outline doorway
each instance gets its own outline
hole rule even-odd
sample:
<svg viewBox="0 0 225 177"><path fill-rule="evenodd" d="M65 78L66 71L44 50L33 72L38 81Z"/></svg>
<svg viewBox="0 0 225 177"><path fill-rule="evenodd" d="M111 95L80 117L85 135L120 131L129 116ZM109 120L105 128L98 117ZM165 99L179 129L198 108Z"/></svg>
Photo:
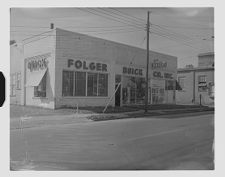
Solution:
<svg viewBox="0 0 225 177"><path fill-rule="evenodd" d="M116 90L115 97L115 106L120 106L121 98L121 85L120 83L119 88L117 83L115 86L115 89L118 87L117 92Z"/></svg>

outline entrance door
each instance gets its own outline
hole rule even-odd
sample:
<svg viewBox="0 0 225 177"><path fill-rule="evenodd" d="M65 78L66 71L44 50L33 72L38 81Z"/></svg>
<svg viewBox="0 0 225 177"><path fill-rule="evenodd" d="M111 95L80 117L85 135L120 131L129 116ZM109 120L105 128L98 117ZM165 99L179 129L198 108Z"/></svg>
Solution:
<svg viewBox="0 0 225 177"><path fill-rule="evenodd" d="M117 90L115 94L115 106L120 106L121 94L121 84L120 84L118 89ZM115 90L118 86L118 85L117 83L115 86Z"/></svg>

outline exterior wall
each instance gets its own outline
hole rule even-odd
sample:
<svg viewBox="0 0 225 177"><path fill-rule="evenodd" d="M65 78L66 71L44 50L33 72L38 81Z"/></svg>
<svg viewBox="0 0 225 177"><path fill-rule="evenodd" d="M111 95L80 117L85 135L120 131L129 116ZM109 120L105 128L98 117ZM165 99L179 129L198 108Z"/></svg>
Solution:
<svg viewBox="0 0 225 177"><path fill-rule="evenodd" d="M163 102L161 103L166 104L175 104L176 102L176 98L175 83L177 76L177 58L172 56L167 55L158 53L156 52L150 52L150 71L149 73L150 83L149 87L152 89L158 88L161 89L165 88L165 82L168 81L172 81L173 83L173 90L164 90ZM152 105L154 103L153 98L153 94L151 97L151 101ZM160 64L164 64L164 68L163 66L160 66ZM169 74L169 78L168 76Z"/></svg>
<svg viewBox="0 0 225 177"><path fill-rule="evenodd" d="M73 107L77 105L80 106L105 106L109 101L114 92L115 86L115 70L114 72L115 61L112 47L103 40L76 33L63 30L59 29L56 29L56 61L55 76L57 79L55 83L56 85L55 89L56 97L56 108L65 106L69 106ZM70 97L62 97L62 74L63 70L71 70L76 71L75 67L73 68L67 68L67 60L72 59L77 60L99 62L104 63L108 65L107 69L108 77L108 96L104 97L98 97L96 96L92 97L88 96ZM110 105L114 106L114 98L113 96Z"/></svg>
<svg viewBox="0 0 225 177"><path fill-rule="evenodd" d="M115 101L113 96L115 88L115 73L119 74L118 71L118 66L123 66L139 68L145 68L146 64L146 50L141 49L113 42L76 33L59 29L56 29L57 38L56 41L56 79L56 94L57 106L55 107L60 107L65 105L74 106L78 104L81 106L87 106L85 105L94 106L102 106L106 105L112 95L110 105L114 106ZM109 67L108 90L108 97L103 98L101 97L62 97L62 73L63 69L68 69L66 65L69 58L74 59L84 59L88 61L97 61L107 63ZM176 78L177 59L174 57L150 51L150 66L153 61L157 59L161 61L165 61L168 63L168 67L164 70L167 72L171 72L174 78ZM165 85L162 86L165 87Z"/></svg>
<svg viewBox="0 0 225 177"><path fill-rule="evenodd" d="M198 80L199 76L204 75L206 76L206 84L208 88L209 84L209 83L213 83L214 85L214 70L213 68L209 69L209 68L204 69L198 68L200 69L196 69L189 71L188 70L181 72L180 70L178 73L177 77L185 77L185 82L184 80L185 86L183 90L176 91L176 98L177 104L200 104L200 94L201 96L201 104L204 105L212 105L214 104L214 100L210 98L209 91L208 89L205 91L199 91L199 85Z"/></svg>
<svg viewBox="0 0 225 177"><path fill-rule="evenodd" d="M15 44L10 46L10 76L15 75L15 76L22 71L21 68L23 57L23 50L21 45L19 44ZM21 87L18 89L19 88L15 88L15 95L11 95L10 93L10 104L21 104ZM10 77L10 84L12 81L12 77ZM20 84L22 87L21 81L20 79ZM15 79L17 78L16 76ZM10 90L11 92L11 87Z"/></svg>
<svg viewBox="0 0 225 177"><path fill-rule="evenodd" d="M60 29L56 29L56 62L55 64L56 68L55 77L57 78L56 83L55 89L56 97L56 108L64 106L76 106L77 104L80 106L105 106L111 97L110 105L114 107L115 101L114 95L115 87L115 74L119 74L118 71L118 66L122 66L124 65L128 67L142 68L146 68L146 50L133 47L97 38L85 35L64 30ZM67 63L68 59L89 61L100 62L108 64L108 71L109 75L108 80L108 97L62 97L62 73L64 69L68 70ZM168 64L167 68L163 71L169 72L173 74L174 80L176 77L177 61L176 57L166 55L155 52L150 51L150 62L149 67L156 58L160 61L166 61ZM73 70L76 71L75 67ZM163 85L164 89L166 87Z"/></svg>
<svg viewBox="0 0 225 177"><path fill-rule="evenodd" d="M23 97L24 103L24 105L28 105L44 107L54 109L55 107L55 54L55 31L51 31L49 32L32 39L31 41L26 41L24 44L24 62L23 69L24 73L23 75L24 93ZM28 64L29 59L31 59L36 56L46 54L46 53L50 53L50 57L47 58L48 62L48 66L46 84L46 98L40 98L34 97L34 87L26 87L26 84L29 78L32 74L28 69L27 62Z"/></svg>
<svg viewBox="0 0 225 177"><path fill-rule="evenodd" d="M179 73L179 71L177 76L178 78L180 77L184 77L184 89L176 91L176 103L179 104L193 104L194 94L193 96L194 92L193 90L194 84L194 72L192 71L188 72L185 72Z"/></svg>
<svg viewBox="0 0 225 177"><path fill-rule="evenodd" d="M204 55L199 55L198 58L198 67L213 67L214 63L214 54L206 54Z"/></svg>

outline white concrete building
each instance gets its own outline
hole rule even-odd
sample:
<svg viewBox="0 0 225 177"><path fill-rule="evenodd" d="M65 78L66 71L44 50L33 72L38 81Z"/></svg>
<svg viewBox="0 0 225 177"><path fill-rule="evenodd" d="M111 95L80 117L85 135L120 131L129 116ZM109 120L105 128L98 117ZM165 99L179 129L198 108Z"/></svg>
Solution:
<svg viewBox="0 0 225 177"><path fill-rule="evenodd" d="M57 28L55 29L32 37L23 41L22 46L11 46L11 104L31 105L55 109L62 107L74 107L78 104L80 106L104 106L108 103L112 106L120 106L134 104L143 104L145 95L146 59L146 50L90 36ZM177 59L176 57L150 51L149 84L149 103L156 104L175 104L175 89L177 74ZM15 73L21 73L20 77L14 81ZM20 89L14 88L14 83L20 83ZM20 54L15 54L16 50ZM118 89L115 93L115 91L118 85Z"/></svg>

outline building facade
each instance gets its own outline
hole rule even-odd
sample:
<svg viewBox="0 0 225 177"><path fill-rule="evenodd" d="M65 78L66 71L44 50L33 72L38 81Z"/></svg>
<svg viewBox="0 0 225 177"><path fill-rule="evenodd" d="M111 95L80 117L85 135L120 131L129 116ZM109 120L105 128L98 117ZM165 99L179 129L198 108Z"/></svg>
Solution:
<svg viewBox="0 0 225 177"><path fill-rule="evenodd" d="M177 75L178 79L178 82L182 89L182 90L177 91L176 100L178 105L179 104L200 104L200 103L204 105L214 105L214 54L212 53L207 53L203 54L200 54L198 59L198 67L194 68L195 67L190 67L186 68L178 69Z"/></svg>
<svg viewBox="0 0 225 177"><path fill-rule="evenodd" d="M108 104L112 106L118 106L138 104L144 104L145 93L146 63L146 50L82 34L57 28L50 31L25 40L19 49L20 55L14 55L14 48L11 47L11 63L12 67L10 71L12 75L17 71L21 73L20 78L21 88L19 93L12 95L10 100L12 104L30 105L50 108L54 109L62 107L89 106L104 106ZM149 103L156 104L174 104L176 95L175 91L175 87L177 75L177 59L176 57L150 51L149 84ZM20 60L20 67L17 63L16 60ZM13 83L10 87L14 88ZM10 78L14 82L13 77Z"/></svg>

